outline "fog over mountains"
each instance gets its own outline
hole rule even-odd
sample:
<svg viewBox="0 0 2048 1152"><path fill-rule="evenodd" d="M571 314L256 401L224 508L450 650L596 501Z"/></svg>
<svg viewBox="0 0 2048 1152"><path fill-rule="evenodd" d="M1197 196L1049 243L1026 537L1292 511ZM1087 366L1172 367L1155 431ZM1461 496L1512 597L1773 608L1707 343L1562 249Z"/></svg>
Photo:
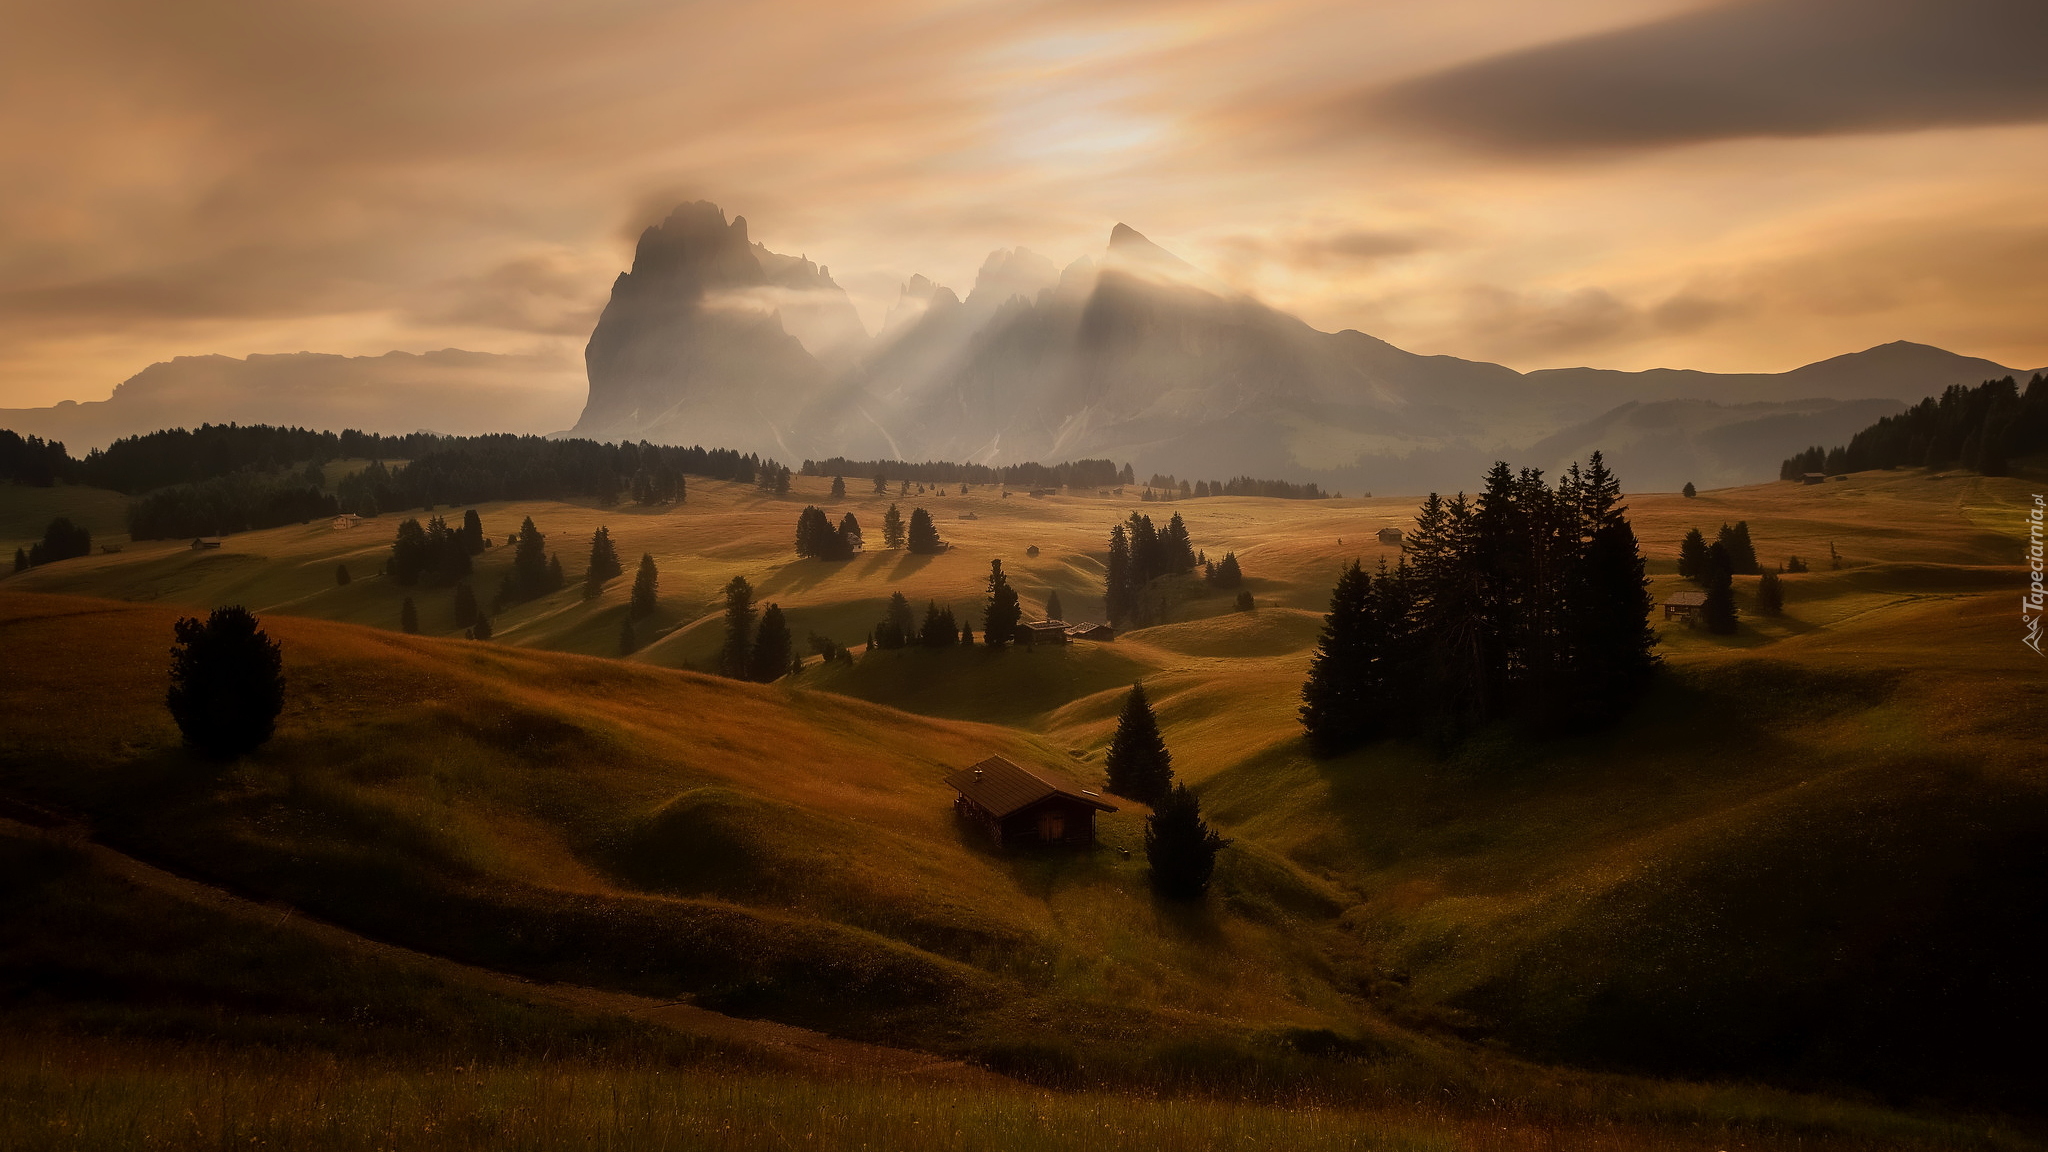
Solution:
<svg viewBox="0 0 2048 1152"><path fill-rule="evenodd" d="M999 463L1104 457L1196 480L1241 476L1308 481L1346 492L1467 488L1495 458L1552 470L1601 447L1636 491L1768 481L1784 457L1810 444L1838 444L1879 417L1947 387L2016 373L2003 365L1901 341L1771 375L1567 368L1524 373L1496 364L1412 353L1356 330L1326 333L1221 283L1120 223L1101 252L1062 266L1022 247L991 252L966 294L914 275L872 335L826 267L751 241L746 220L697 201L642 233L631 270L620 275L586 348L587 393L579 418L573 365L546 358L454 351L355 357L314 354L182 357L146 368L99 402L0 411L0 425L86 449L156 428L232 421L385 431L559 433L574 419L573 435L738 448L792 462L836 456Z"/></svg>
<svg viewBox="0 0 2048 1152"><path fill-rule="evenodd" d="M1673 489L1688 480L1707 486L1772 479L1781 458L1810 443L1834 443L1911 399L2014 371L1991 362L1903 341L1773 375L1565 368L1523 373L1495 364L1410 353L1359 331L1323 332L1221 284L1121 223L1100 255L1062 267L1024 248L992 252L965 297L918 275L905 284L880 333L869 337L827 269L750 242L745 221L699 201L643 233L632 271L620 276L587 350L590 400L574 430L577 435L736 445L792 460L836 456L1004 462L1106 457L1194 479L1247 475L1317 481L1345 491L1467 486L1496 457L1550 469L1602 446L1636 489Z"/></svg>

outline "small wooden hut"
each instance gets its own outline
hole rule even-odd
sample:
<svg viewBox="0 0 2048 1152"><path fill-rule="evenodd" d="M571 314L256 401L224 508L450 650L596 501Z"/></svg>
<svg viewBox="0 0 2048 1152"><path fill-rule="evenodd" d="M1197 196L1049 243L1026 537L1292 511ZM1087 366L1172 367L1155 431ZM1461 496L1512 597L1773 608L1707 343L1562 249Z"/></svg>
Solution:
<svg viewBox="0 0 2048 1152"><path fill-rule="evenodd" d="M1091 848L1095 844L1095 813L1118 810L1091 791L1064 787L1001 756L993 756L948 776L945 782L956 790L955 811L960 818L983 828L996 844L1003 846L1035 845Z"/></svg>
<svg viewBox="0 0 2048 1152"><path fill-rule="evenodd" d="M1664 618L1668 620L1675 617L1689 620L1702 610L1708 593L1701 591L1682 591L1671 594L1666 600L1664 606Z"/></svg>

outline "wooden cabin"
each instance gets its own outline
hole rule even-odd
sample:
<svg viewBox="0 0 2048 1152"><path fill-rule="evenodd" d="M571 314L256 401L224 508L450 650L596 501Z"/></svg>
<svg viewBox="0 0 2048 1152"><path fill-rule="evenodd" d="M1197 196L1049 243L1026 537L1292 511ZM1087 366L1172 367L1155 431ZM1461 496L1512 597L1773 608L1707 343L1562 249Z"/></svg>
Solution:
<svg viewBox="0 0 2048 1152"><path fill-rule="evenodd" d="M1383 545L1396 546L1402 545L1404 537L1403 531L1396 527L1385 527L1377 531L1378 542Z"/></svg>
<svg viewBox="0 0 2048 1152"><path fill-rule="evenodd" d="M1068 626L1064 621L1050 620L1024 622L1021 626L1029 644L1064 644L1068 642Z"/></svg>
<svg viewBox="0 0 2048 1152"><path fill-rule="evenodd" d="M1689 620L1703 609L1707 594L1703 591L1681 591L1670 595L1664 603L1664 618L1668 620L1676 617Z"/></svg>
<svg viewBox="0 0 2048 1152"><path fill-rule="evenodd" d="M1805 472L1802 477L1804 485L1818 485L1824 483L1827 478L1826 474L1821 472Z"/></svg>
<svg viewBox="0 0 2048 1152"><path fill-rule="evenodd" d="M221 547L223 542L221 537L217 536L197 537L192 542L190 547L194 550L217 549Z"/></svg>
<svg viewBox="0 0 2048 1152"><path fill-rule="evenodd" d="M359 521L359 517L353 513L344 513L334 518L332 524L333 530L345 530L355 527Z"/></svg>
<svg viewBox="0 0 2048 1152"><path fill-rule="evenodd" d="M1084 622L1068 626L1067 633L1070 638L1106 642L1115 640L1115 629L1105 624Z"/></svg>
<svg viewBox="0 0 2048 1152"><path fill-rule="evenodd" d="M954 805L956 816L984 829L996 844L1007 847L1031 845L1091 848L1096 844L1095 813L1118 810L1090 790L1066 788L1001 756L993 756L948 776L944 781L958 792Z"/></svg>

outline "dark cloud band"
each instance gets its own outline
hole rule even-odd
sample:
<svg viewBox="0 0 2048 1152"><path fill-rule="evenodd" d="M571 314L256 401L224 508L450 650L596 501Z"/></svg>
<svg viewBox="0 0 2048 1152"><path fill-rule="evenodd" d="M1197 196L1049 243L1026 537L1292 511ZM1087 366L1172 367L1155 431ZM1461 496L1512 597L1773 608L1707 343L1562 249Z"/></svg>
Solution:
<svg viewBox="0 0 2048 1152"><path fill-rule="evenodd" d="M2043 0L1752 0L1706 8L1654 23L1493 57L1402 83L1362 101L1366 115L1442 133L1490 148L1541 152L1652 147L1748 136L1796 136L2048 120L2048 3Z"/></svg>

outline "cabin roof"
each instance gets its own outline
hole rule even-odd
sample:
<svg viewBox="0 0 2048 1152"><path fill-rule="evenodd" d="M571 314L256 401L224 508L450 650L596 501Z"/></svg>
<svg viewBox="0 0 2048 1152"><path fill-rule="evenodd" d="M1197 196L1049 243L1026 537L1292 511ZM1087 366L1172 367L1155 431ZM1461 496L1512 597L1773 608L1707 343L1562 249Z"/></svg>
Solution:
<svg viewBox="0 0 2048 1152"><path fill-rule="evenodd" d="M1666 601L1666 605L1679 606L1703 606L1707 597L1707 593L1703 591L1682 591L1671 594Z"/></svg>
<svg viewBox="0 0 2048 1152"><path fill-rule="evenodd" d="M1065 788L998 755L948 775L944 782L1000 820L1048 798L1059 796L1107 812L1118 810L1091 793Z"/></svg>

